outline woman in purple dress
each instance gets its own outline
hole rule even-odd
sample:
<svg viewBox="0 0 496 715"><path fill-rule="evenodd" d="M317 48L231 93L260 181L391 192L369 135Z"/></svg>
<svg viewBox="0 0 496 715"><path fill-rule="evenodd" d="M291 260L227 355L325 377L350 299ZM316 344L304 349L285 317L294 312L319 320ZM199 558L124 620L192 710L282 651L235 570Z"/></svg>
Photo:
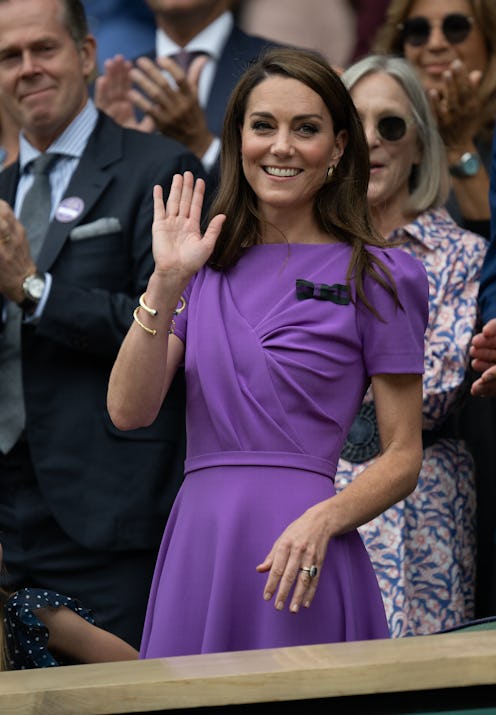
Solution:
<svg viewBox="0 0 496 715"><path fill-rule="evenodd" d="M189 173L175 178L165 206L160 187L154 187L153 247L155 267L114 366L109 382L108 407L115 426L126 430L153 423L176 369L184 363L186 376L188 445L184 480L166 526L151 591L140 655L145 658L382 638L389 636L381 595L371 563L356 528L414 490L422 458L421 430L423 339L427 319L428 293L426 273L419 260L385 242L372 227L367 205L368 149L359 117L340 78L320 56L304 50L276 48L249 67L234 90L226 112L222 152L222 178L206 232L200 230L204 185ZM333 482L341 447L369 384L373 384L383 452L378 460L337 496Z"/></svg>

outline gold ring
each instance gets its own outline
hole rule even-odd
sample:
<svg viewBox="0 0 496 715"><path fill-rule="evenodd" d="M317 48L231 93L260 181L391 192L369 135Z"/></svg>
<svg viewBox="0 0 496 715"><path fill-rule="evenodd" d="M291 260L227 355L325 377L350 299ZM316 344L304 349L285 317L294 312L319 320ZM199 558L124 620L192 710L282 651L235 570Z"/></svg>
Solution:
<svg viewBox="0 0 496 715"><path fill-rule="evenodd" d="M310 578L312 579L316 577L318 573L318 567L315 565L313 565L309 567L300 567L299 571L307 573Z"/></svg>
<svg viewBox="0 0 496 715"><path fill-rule="evenodd" d="M11 236L12 235L8 234L3 237L2 236L1 242L6 243L10 242L11 240Z"/></svg>

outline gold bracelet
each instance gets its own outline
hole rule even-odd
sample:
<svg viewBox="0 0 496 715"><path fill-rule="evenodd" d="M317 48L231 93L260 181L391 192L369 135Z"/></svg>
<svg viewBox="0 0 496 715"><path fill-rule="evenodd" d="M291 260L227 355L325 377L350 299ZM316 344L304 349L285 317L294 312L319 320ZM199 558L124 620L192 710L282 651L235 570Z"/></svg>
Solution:
<svg viewBox="0 0 496 715"><path fill-rule="evenodd" d="M133 318L138 325L145 331L149 334L153 336L157 335L157 330L148 327L141 322L138 317L138 313L140 306L137 306L133 312Z"/></svg>
<svg viewBox="0 0 496 715"><path fill-rule="evenodd" d="M180 296L177 307L174 311L174 317L182 313L186 306L186 302L183 296ZM176 327L174 318L173 318L170 326L168 332L169 335L175 333L175 327Z"/></svg>
<svg viewBox="0 0 496 715"><path fill-rule="evenodd" d="M144 298L145 293L144 293L140 296L139 301L139 306L144 309L147 313L155 317L159 314L158 313L157 309L151 308L150 307L146 305Z"/></svg>
<svg viewBox="0 0 496 715"><path fill-rule="evenodd" d="M186 302L183 296L181 295L176 308L174 312L174 315L178 315L183 312L186 306Z"/></svg>

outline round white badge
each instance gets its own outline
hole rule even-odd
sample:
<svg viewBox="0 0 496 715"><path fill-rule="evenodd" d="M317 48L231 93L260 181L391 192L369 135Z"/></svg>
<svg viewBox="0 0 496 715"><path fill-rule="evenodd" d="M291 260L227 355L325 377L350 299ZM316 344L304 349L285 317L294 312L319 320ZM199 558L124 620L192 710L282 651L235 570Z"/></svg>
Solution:
<svg viewBox="0 0 496 715"><path fill-rule="evenodd" d="M78 218L82 213L84 209L84 201L79 197L75 196L63 199L58 206L55 213L55 218L61 222L70 222Z"/></svg>

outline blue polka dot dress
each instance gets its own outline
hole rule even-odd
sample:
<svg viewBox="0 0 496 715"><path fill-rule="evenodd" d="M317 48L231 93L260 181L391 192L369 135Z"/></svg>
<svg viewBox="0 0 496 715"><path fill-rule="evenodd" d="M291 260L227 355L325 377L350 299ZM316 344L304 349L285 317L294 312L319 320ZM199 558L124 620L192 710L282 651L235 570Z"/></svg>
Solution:
<svg viewBox="0 0 496 715"><path fill-rule="evenodd" d="M48 649L48 641L49 635L48 628L37 618L36 611L40 608L57 608L65 606L89 622L94 624L94 619L91 612L80 604L76 599L43 589L31 588L25 588L12 594L5 605L4 614L4 620L9 668L18 670L23 669L42 668L69 664L54 656Z"/></svg>

